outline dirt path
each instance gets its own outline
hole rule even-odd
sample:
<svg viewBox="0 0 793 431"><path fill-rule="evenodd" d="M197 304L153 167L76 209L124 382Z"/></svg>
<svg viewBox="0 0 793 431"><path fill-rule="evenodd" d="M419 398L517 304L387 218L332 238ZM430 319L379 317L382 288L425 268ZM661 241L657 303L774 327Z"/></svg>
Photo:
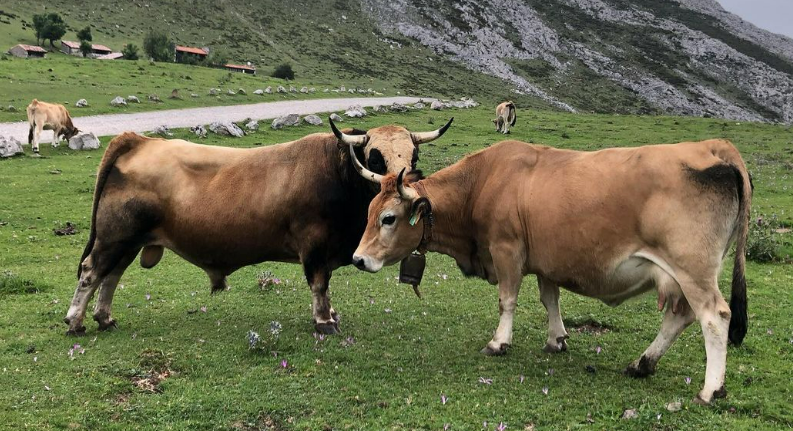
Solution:
<svg viewBox="0 0 793 431"><path fill-rule="evenodd" d="M366 98L350 98L303 100L271 102L241 105L178 109L126 114L113 114L79 117L73 119L75 126L82 131L92 132L99 136L115 135L125 131L146 132L163 125L172 128L183 128L209 124L215 121L239 121L249 118L260 120L271 119L293 113L301 115L345 110L352 105L361 105L367 107L378 105L389 105L395 102L406 104L416 103L420 98L408 97L368 97ZM21 142L27 142L28 126L27 122L13 122L9 123L0 123L0 136L13 136ZM51 142L52 131L43 131L41 142Z"/></svg>

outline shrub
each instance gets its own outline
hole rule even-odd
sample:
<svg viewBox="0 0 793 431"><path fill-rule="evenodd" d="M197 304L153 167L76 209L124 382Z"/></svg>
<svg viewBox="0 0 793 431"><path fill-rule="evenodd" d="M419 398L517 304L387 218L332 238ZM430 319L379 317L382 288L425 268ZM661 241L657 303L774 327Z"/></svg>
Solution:
<svg viewBox="0 0 793 431"><path fill-rule="evenodd" d="M775 261L780 258L779 252L781 243L779 236L776 231L780 226L779 222L775 215L769 218L762 214L754 217L750 220L747 244L747 259L753 261L761 263L766 263Z"/></svg>
<svg viewBox="0 0 793 431"><path fill-rule="evenodd" d="M136 60L139 58L138 51L138 47L135 45L130 43L124 46L121 52L126 60Z"/></svg>
<svg viewBox="0 0 793 431"><path fill-rule="evenodd" d="M289 80L293 80L295 75L293 70L290 64L285 63L278 66L274 71L271 76L277 78Z"/></svg>
<svg viewBox="0 0 793 431"><path fill-rule="evenodd" d="M174 54L174 44L168 37L166 34L156 31L151 31L144 37L144 44L143 48L145 53L152 59L155 61L171 61Z"/></svg>

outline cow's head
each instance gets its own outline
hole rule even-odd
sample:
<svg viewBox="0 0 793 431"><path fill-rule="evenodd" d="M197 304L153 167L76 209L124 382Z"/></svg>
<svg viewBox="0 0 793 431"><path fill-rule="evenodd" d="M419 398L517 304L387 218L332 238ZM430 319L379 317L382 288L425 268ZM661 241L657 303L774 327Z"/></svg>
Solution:
<svg viewBox="0 0 793 431"><path fill-rule="evenodd" d="M341 132L331 120L329 121L334 134L342 145L347 146L360 147L363 151L366 165L370 171L376 174L383 175L390 173L395 174L406 168L407 172L415 169L418 158L418 149L420 145L436 139L443 135L453 122L453 117L448 123L439 129L428 132L410 132L404 127L392 125L379 127L368 130L365 134L357 135L351 135Z"/></svg>
<svg viewBox="0 0 793 431"><path fill-rule="evenodd" d="M415 172L405 173L404 168L398 175L390 174L384 176L370 171L363 167L355 156L352 145L350 149L355 167L361 176L373 182L380 183L381 191L370 203L366 229L360 243L353 256L353 264L360 269L371 272L377 272L384 266L388 266L402 260L418 247L424 234L423 219L431 214L431 205L427 197L422 197L411 187L411 183L418 181L421 175Z"/></svg>
<svg viewBox="0 0 793 431"><path fill-rule="evenodd" d="M72 127L64 129L61 131L61 135L68 141L69 140L80 132L79 129L76 128L72 126Z"/></svg>

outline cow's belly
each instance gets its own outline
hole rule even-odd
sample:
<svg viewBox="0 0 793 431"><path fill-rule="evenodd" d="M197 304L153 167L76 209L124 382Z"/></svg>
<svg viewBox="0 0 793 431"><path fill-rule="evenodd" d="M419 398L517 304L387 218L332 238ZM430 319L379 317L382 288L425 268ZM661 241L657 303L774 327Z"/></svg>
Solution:
<svg viewBox="0 0 793 431"><path fill-rule="evenodd" d="M657 289L667 292L679 292L679 286L673 277L663 268L659 264L663 265L663 261L656 256L645 253L635 253L626 258L615 263L611 271L585 280L563 281L559 282L560 285L578 294L598 299L611 306L616 306L628 299L639 295L651 290Z"/></svg>

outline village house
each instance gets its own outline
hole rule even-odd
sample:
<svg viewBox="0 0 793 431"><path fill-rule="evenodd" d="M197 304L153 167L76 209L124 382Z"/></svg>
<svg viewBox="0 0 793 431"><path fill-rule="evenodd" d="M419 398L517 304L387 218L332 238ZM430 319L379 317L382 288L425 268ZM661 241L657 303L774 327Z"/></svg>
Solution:
<svg viewBox="0 0 793 431"><path fill-rule="evenodd" d="M254 66L250 65L224 64L224 68L230 71L238 72L246 74L251 74L256 75L256 69Z"/></svg>
<svg viewBox="0 0 793 431"><path fill-rule="evenodd" d="M200 61L206 59L208 53L206 49L176 45L175 50L175 62L182 63L188 61Z"/></svg>
<svg viewBox="0 0 793 431"><path fill-rule="evenodd" d="M22 44L19 44L9 49L8 53L17 57L28 58L43 58L47 52L45 49L39 46L35 46Z"/></svg>
<svg viewBox="0 0 793 431"><path fill-rule="evenodd" d="M105 60L114 60L123 58L123 53L119 52L113 52L104 55L100 55L95 57L96 59Z"/></svg>
<svg viewBox="0 0 793 431"><path fill-rule="evenodd" d="M62 40L61 43L61 51L69 55L82 56L80 49L80 43L78 42ZM108 55L112 53L112 50L106 46L98 44L91 44L92 49L89 57L99 58L97 57Z"/></svg>

